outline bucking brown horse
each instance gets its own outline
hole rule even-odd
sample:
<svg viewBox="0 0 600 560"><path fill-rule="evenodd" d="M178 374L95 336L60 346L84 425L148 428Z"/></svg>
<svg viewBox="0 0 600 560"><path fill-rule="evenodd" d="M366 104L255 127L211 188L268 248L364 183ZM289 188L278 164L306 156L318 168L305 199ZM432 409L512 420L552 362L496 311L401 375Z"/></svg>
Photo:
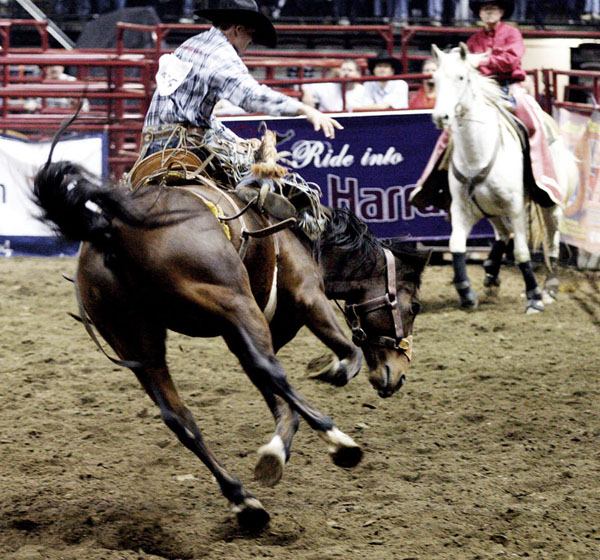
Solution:
<svg viewBox="0 0 600 560"><path fill-rule="evenodd" d="M292 440L302 417L325 441L335 464L351 468L361 460L361 448L291 386L275 354L305 325L337 356L318 373L318 378L341 386L360 371L363 352L370 370L369 379L381 396L389 396L401 386L411 357L413 320L418 310L418 287L427 256L401 249L398 244L379 242L350 211L332 210L325 232L313 243L300 232L274 227L274 219L251 209L241 213L244 203L231 194L208 184L171 187L149 185L134 193L124 188L105 184L73 163L48 161L36 175L34 193L47 221L66 237L82 241L75 282L81 317L89 331L93 325L118 356L117 362L130 368L160 411L164 421L186 447L196 454L216 478L224 496L231 502L242 527L263 528L270 518L262 506L208 449L193 417L178 394L167 367L165 349L167 329L195 337L222 336L264 398L277 423L272 439L260 449L255 475L265 486L277 483L290 456ZM346 301L344 311L356 342L362 351L345 337L328 297Z"/></svg>

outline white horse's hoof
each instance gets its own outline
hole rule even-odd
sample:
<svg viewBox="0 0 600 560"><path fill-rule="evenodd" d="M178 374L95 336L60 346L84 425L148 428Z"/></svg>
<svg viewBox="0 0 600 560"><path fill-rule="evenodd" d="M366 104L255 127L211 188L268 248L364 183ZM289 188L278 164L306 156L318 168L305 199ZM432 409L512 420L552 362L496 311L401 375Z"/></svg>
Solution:
<svg viewBox="0 0 600 560"><path fill-rule="evenodd" d="M270 516L263 507L259 500L253 497L243 499L245 500L241 503L233 506L233 511L236 515L239 524L242 528L253 531L258 531L264 529L268 524L270 520Z"/></svg>
<svg viewBox="0 0 600 560"><path fill-rule="evenodd" d="M320 432L319 434L328 444L328 450L333 460L334 464L343 468L351 468L357 465L362 458L363 453L361 448L356 444L352 438L339 430L335 427L326 432Z"/></svg>
<svg viewBox="0 0 600 560"><path fill-rule="evenodd" d="M548 290L544 289L542 293L542 300L544 304L551 304L557 301L557 294L555 290Z"/></svg>
<svg viewBox="0 0 600 560"><path fill-rule="evenodd" d="M500 287L495 285L485 286L484 292L485 296L489 298L497 298L500 292Z"/></svg>
<svg viewBox="0 0 600 560"><path fill-rule="evenodd" d="M543 301L540 299L538 300L528 300L526 308L525 313L529 315L529 314L533 314L537 313L542 312L545 310Z"/></svg>
<svg viewBox="0 0 600 560"><path fill-rule="evenodd" d="M281 480L286 460L285 448L282 440L279 435L275 435L269 443L261 447L258 451L259 457L254 472L256 480L263 485L270 487L274 486Z"/></svg>

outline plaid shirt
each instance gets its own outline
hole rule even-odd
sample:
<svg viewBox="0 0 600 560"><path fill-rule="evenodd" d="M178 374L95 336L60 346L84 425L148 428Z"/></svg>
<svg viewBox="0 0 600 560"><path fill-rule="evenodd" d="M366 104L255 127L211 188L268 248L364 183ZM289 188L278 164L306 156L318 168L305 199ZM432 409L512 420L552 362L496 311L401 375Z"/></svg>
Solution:
<svg viewBox="0 0 600 560"><path fill-rule="evenodd" d="M249 112L260 112L275 116L295 116L300 106L300 102L258 83L251 75L234 48L222 31L214 27L189 39L175 50L174 55L182 61L193 64L191 69L173 92L167 95L162 95L156 89L145 120L146 127L174 123L188 123L194 126L211 128L226 135L233 134L212 115L215 104L223 98Z"/></svg>

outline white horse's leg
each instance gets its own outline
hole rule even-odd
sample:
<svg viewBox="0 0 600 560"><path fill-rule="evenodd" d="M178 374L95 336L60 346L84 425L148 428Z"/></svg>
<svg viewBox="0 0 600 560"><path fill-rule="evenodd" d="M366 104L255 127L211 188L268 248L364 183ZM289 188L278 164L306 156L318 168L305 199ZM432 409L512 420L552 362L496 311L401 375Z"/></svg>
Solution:
<svg viewBox="0 0 600 560"><path fill-rule="evenodd" d="M495 231L495 241L483 266L485 271L484 286L487 297L493 297L497 296L501 283L499 275L503 257L506 252L508 244L510 240L511 232L509 223L506 218L494 217L490 217L489 219L493 226Z"/></svg>
<svg viewBox="0 0 600 560"><path fill-rule="evenodd" d="M524 279L526 291L526 313L528 314L540 312L544 310L544 305L542 299L542 293L537 283L533 270L530 258L530 252L527 243L526 228L525 209L518 215L511 219L514 231L514 255Z"/></svg>
<svg viewBox="0 0 600 560"><path fill-rule="evenodd" d="M467 238L474 224L474 219L466 214L461 206L455 203L455 197L451 206L451 218L452 230L449 242L449 247L452 255L454 274L453 283L460 299L461 307L465 309L475 309L478 305L478 300L477 295L471 287L466 268L466 244Z"/></svg>

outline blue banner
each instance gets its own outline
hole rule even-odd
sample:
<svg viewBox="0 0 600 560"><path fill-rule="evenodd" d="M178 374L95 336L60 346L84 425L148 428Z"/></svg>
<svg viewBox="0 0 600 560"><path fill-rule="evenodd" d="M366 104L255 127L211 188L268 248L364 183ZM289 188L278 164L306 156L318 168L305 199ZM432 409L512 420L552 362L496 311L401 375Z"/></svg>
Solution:
<svg viewBox="0 0 600 560"><path fill-rule="evenodd" d="M316 132L305 119L246 117L222 120L238 135L245 138L261 136L257 129L263 121L283 138L278 147L279 152L289 152L285 162L308 181L321 186L323 204L330 207L347 207L368 224L374 234L381 238L409 236L414 240L429 241L448 240L451 229L445 212L432 207L423 212L409 204L408 199L429 158L439 134L432 123L430 111L403 111L354 114L335 117L345 129L336 132L335 140L327 140L321 132ZM475 227L470 238L493 237L491 226L484 220Z"/></svg>

